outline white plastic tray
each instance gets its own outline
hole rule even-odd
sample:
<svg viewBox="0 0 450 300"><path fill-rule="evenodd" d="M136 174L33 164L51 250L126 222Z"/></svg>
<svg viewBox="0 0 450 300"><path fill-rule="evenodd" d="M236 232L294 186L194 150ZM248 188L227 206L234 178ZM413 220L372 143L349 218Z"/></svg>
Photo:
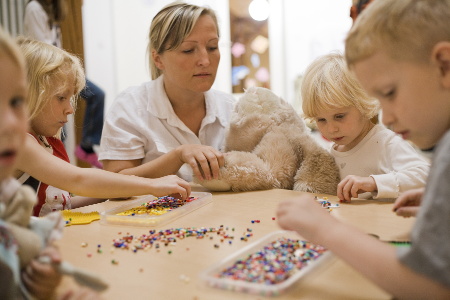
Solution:
<svg viewBox="0 0 450 300"><path fill-rule="evenodd" d="M232 266L238 259L246 259L249 255L261 250L270 243L281 237L299 240L305 240L296 233L292 231L277 231L267 235L243 248L235 253L225 258L216 264L199 273L199 282L204 285L216 288L266 296L277 296L284 292L296 282L321 265L326 261L330 261L333 256L331 252L327 251L314 261L313 261L307 266L298 271L286 280L276 284L269 285L262 283L255 283L239 280L235 280L228 278L220 278L213 276Z"/></svg>
<svg viewBox="0 0 450 300"><path fill-rule="evenodd" d="M211 193L199 192L192 192L190 196L199 199L197 199L162 215L146 215L124 216L116 215L119 213L139 206L143 203L153 200L156 196L151 195L140 198L121 206L101 213L100 216L100 223L110 225L120 225L143 226L154 227L164 225L201 207L213 201Z"/></svg>

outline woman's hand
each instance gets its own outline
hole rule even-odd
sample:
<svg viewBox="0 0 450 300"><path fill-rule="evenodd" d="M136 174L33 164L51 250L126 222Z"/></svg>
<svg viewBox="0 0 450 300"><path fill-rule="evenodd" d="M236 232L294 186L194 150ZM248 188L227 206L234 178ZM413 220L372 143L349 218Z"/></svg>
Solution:
<svg viewBox="0 0 450 300"><path fill-rule="evenodd" d="M352 175L347 175L338 185L337 190L337 194L338 198L342 201L351 201L351 198L357 198L359 193L368 192L372 192L378 189L375 180L371 177L363 177Z"/></svg>
<svg viewBox="0 0 450 300"><path fill-rule="evenodd" d="M58 249L54 246L48 246L41 251L40 256L49 256L52 264L42 263L35 259L30 262L24 269L22 272L22 280L30 294L39 299L50 299L61 280L62 276L52 265L61 263L61 257Z"/></svg>
<svg viewBox="0 0 450 300"><path fill-rule="evenodd" d="M425 188L409 190L401 194L396 200L394 204L393 211L399 216L407 217L416 216L420 208L421 203L423 195Z"/></svg>
<svg viewBox="0 0 450 300"><path fill-rule="evenodd" d="M219 168L224 166L225 161L223 153L210 146L199 145L193 144L195 145L182 145L176 148L177 153L180 160L185 163L189 164L193 170L195 175L201 180L204 180L203 173L207 180L215 179L219 178Z"/></svg>
<svg viewBox="0 0 450 300"><path fill-rule="evenodd" d="M304 238L314 243L321 244L321 232L325 230L324 234L326 235L329 228L337 221L332 217L330 215L328 211L321 206L318 202L314 200L312 196L300 196L302 197L293 198L282 201L278 207L277 212L277 217L278 223L283 229L296 231Z"/></svg>

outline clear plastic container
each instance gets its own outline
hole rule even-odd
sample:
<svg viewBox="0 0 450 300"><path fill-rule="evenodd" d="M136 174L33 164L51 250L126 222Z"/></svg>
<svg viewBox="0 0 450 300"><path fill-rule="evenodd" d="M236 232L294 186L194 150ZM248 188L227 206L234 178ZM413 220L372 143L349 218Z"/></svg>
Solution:
<svg viewBox="0 0 450 300"><path fill-rule="evenodd" d="M156 196L151 195L143 197L116 208L100 213L100 223L110 225L120 225L143 226L152 227L164 225L201 207L213 201L211 193L199 192L192 192L190 196L198 199L195 200L161 215L145 215L125 216L117 215L117 214L139 206L143 203L153 200Z"/></svg>
<svg viewBox="0 0 450 300"><path fill-rule="evenodd" d="M316 269L326 261L330 261L333 256L330 251L324 252L321 256L298 271L284 281L274 284L269 284L248 282L241 280L236 280L229 278L219 278L215 276L233 265L240 259L246 259L249 255L261 250L270 243L282 237L298 240L304 240L296 232L290 231L276 231L265 236L220 261L216 264L202 271L199 275L199 282L204 285L211 287L265 296L277 296L284 292L296 282L312 271Z"/></svg>

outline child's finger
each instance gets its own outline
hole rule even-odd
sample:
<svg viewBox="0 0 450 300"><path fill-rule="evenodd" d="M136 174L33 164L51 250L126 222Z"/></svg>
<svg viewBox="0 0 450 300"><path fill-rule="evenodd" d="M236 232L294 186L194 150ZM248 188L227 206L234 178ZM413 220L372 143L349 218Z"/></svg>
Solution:
<svg viewBox="0 0 450 300"><path fill-rule="evenodd" d="M416 216L420 209L420 207L416 206L408 206L406 207L402 207L396 210L397 217L398 216L407 217L411 217Z"/></svg>
<svg viewBox="0 0 450 300"><path fill-rule="evenodd" d="M61 256L61 255L57 247L53 245L49 245L51 246L46 247L41 251L40 256L47 256L51 258L52 263L60 263L62 259Z"/></svg>
<svg viewBox="0 0 450 300"><path fill-rule="evenodd" d="M179 194L181 195L182 199L183 200L187 199L190 196L191 190L189 183L184 180L180 179L179 178L178 184L180 188L179 189Z"/></svg>
<svg viewBox="0 0 450 300"><path fill-rule="evenodd" d="M31 276L26 272L22 272L22 280L28 291L32 294L38 298L43 299L50 298L48 297L52 294L54 287L57 285L52 285L44 284L35 281L33 276Z"/></svg>
<svg viewBox="0 0 450 300"><path fill-rule="evenodd" d="M345 200L344 192L344 188L348 180L346 177L345 179L341 181L338 185L337 190L337 195L340 200Z"/></svg>
<svg viewBox="0 0 450 300"><path fill-rule="evenodd" d="M343 188L343 196L346 201L351 201L351 191L352 185L350 181L349 182L348 180Z"/></svg>
<svg viewBox="0 0 450 300"><path fill-rule="evenodd" d="M354 183L352 186L351 190L351 194L353 198L358 198L358 191L360 190L359 185L359 184Z"/></svg>

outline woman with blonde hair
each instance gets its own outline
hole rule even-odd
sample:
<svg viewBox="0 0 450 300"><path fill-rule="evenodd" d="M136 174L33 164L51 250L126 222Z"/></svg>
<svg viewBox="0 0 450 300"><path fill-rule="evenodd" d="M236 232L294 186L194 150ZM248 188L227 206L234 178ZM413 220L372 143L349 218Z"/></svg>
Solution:
<svg viewBox="0 0 450 300"><path fill-rule="evenodd" d="M130 87L118 96L107 115L102 136L99 159L103 161L104 169L115 172L152 178L176 173L185 180L192 181L192 172L201 179L210 179L219 177L219 168L225 164L223 154L219 151L223 144L225 128L229 122L234 101L233 96L210 89L215 79L220 58L218 25L215 13L209 8L178 2L174 2L161 9L153 19L150 28L148 50L152 80L137 87Z"/></svg>

